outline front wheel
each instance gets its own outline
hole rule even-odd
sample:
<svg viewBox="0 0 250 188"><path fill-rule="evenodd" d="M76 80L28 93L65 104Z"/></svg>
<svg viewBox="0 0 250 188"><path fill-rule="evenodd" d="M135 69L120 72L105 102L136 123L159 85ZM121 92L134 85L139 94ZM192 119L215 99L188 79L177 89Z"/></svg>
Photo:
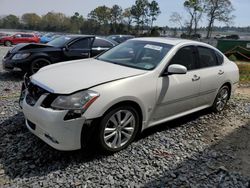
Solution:
<svg viewBox="0 0 250 188"><path fill-rule="evenodd" d="M138 113L133 107L129 106L121 106L123 107L118 107L113 109L109 112L102 118L98 132L98 142L101 148L102 149L107 152L116 152L121 150L128 146L134 139L138 131L139 125L140 122Z"/></svg>
<svg viewBox="0 0 250 188"><path fill-rule="evenodd" d="M33 74L37 72L37 71L43 67L51 64L49 60L48 62L48 60L43 58L40 58L35 60L31 63L30 72L32 74Z"/></svg>
<svg viewBox="0 0 250 188"><path fill-rule="evenodd" d="M229 100L229 95L230 97L229 91L230 91L228 86L223 86L219 91L213 104L212 109L215 112L221 112L223 109L224 111L224 109L226 105L228 100Z"/></svg>

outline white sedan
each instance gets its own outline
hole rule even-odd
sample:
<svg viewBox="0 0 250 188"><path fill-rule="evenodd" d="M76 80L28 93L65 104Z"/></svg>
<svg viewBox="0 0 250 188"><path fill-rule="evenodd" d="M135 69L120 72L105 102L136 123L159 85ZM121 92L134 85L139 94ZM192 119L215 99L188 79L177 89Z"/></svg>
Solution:
<svg viewBox="0 0 250 188"><path fill-rule="evenodd" d="M239 73L236 64L230 61L217 49L209 45L195 41L161 38L136 38L125 42L95 58L61 63L45 67L25 81L25 86L20 99L20 103L26 120L26 125L30 131L51 146L59 150L73 150L80 149L88 143L94 143L102 149L109 152L116 152L128 146L140 132L148 128L206 108L210 108L217 112L222 111L237 85L239 78Z"/></svg>

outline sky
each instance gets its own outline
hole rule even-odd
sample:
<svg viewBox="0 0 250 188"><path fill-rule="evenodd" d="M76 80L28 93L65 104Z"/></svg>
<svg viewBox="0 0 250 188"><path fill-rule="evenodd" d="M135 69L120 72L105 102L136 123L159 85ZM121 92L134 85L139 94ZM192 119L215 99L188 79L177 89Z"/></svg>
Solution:
<svg viewBox="0 0 250 188"><path fill-rule="evenodd" d="M45 14L50 11L61 12L69 16L73 15L75 11L86 17L89 12L98 6L106 5L106 6L110 7L117 4L123 8L123 9L129 7L135 3L135 0L0 0L0 16L5 15L12 14L20 16L24 13L36 12L39 16ZM184 0L155 0L159 3L161 11L162 12L155 23L155 25L162 26L174 26L169 20L170 15L174 12L180 13L184 18L187 17L186 13L183 7ZM232 0L233 5L236 10L232 13L236 16L234 20L234 26L250 26L250 0ZM206 25L206 18L203 18L201 25L204 26Z"/></svg>

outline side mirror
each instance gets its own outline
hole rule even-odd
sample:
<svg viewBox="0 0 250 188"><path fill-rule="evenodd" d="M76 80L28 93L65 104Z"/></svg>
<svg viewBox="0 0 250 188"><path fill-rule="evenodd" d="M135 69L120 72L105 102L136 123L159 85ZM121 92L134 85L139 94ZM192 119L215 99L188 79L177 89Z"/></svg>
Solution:
<svg viewBox="0 0 250 188"><path fill-rule="evenodd" d="M68 45L64 45L66 46L61 49L64 51L69 51L69 49Z"/></svg>
<svg viewBox="0 0 250 188"><path fill-rule="evenodd" d="M186 74L187 72L187 68L185 66L177 64L173 64L169 66L168 69L168 74Z"/></svg>

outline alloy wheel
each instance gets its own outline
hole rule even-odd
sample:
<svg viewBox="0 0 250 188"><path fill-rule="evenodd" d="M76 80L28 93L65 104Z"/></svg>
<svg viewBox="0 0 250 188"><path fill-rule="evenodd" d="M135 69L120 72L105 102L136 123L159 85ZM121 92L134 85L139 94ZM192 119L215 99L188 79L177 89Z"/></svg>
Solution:
<svg viewBox="0 0 250 188"><path fill-rule="evenodd" d="M227 102L229 96L229 92L227 88L222 88L219 93L217 97L216 103L216 107L217 111L222 111L224 108Z"/></svg>
<svg viewBox="0 0 250 188"><path fill-rule="evenodd" d="M108 119L108 120L105 126L104 131L103 137L105 143L109 148L116 149L123 147L124 145L130 141L135 131L136 126L136 122L134 114L128 110L120 110L116 112Z"/></svg>

